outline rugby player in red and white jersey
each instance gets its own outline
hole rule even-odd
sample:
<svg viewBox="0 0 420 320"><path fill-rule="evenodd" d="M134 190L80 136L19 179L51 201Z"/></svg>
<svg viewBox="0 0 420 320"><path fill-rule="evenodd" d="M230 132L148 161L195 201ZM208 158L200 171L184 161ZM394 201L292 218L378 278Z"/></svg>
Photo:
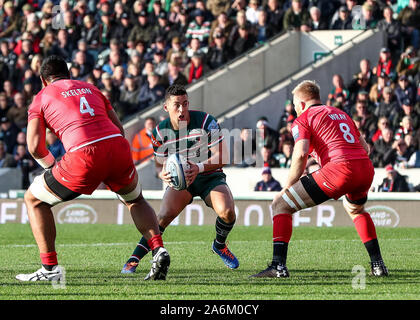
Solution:
<svg viewBox="0 0 420 320"><path fill-rule="evenodd" d="M343 206L353 221L356 229L370 257L372 275L377 276L385 276L389 274L383 262L374 224L369 214L365 211L364 206L367 200L367 195L374 176L374 168L368 156L368 145L357 129L351 118L344 112L336 108L328 106L322 104L320 98L320 88L315 82L306 80L302 82L292 91L295 110L298 116L294 122L292 128L295 143L290 170L285 188L275 196L272 204L273 218L273 259L270 267L251 277L290 277L286 264L288 246L292 233L292 214L297 211L320 204L329 199L337 199L343 196ZM315 158L322 168L302 177L309 153Z"/></svg>
<svg viewBox="0 0 420 320"><path fill-rule="evenodd" d="M109 189L117 193L119 199L128 207L137 228L147 240L153 251L152 267L145 279L164 280L170 263L169 255L163 244L155 212L142 196L141 185L131 157L130 145L124 137L124 130L117 116L109 102L95 86L81 81L71 80L66 62L60 56L50 56L44 60L40 70L41 78L44 88L37 94L28 110L27 142L30 153L46 171L35 178L24 197L33 234L39 249L42 267L34 273L16 275L17 279L23 281L58 280L62 277L62 269L58 264L55 246L56 228L51 208L58 203L71 200L82 194L91 194L102 181ZM46 148L45 135L47 128L57 135L65 146L66 153L58 162Z"/></svg>

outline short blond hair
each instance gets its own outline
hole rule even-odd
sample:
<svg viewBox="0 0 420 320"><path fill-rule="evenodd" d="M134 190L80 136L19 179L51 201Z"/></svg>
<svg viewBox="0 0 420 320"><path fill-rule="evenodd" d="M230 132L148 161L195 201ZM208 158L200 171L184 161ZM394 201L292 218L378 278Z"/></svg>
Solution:
<svg viewBox="0 0 420 320"><path fill-rule="evenodd" d="M294 95L298 95L301 99L305 101L315 99L320 99L320 88L318 84L315 81L311 80L305 80L301 82L293 89L292 94Z"/></svg>

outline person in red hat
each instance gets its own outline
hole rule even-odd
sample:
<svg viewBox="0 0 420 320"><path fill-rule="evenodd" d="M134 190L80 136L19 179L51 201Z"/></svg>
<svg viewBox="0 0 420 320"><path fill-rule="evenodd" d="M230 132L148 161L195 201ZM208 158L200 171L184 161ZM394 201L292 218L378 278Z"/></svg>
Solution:
<svg viewBox="0 0 420 320"><path fill-rule="evenodd" d="M377 191L384 192L409 192L410 190L407 182L405 177L403 176L396 170L395 171L394 167L390 164L385 167L385 169L387 176L379 186Z"/></svg>

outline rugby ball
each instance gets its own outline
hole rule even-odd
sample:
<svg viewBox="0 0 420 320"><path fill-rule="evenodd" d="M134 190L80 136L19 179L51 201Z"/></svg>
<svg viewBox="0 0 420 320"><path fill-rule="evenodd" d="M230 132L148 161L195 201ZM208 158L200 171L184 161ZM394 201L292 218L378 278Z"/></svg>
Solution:
<svg viewBox="0 0 420 320"><path fill-rule="evenodd" d="M170 173L171 177L171 182L169 186L176 190L185 190L188 186L185 177L185 171L191 167L188 163L186 158L178 153L174 153L168 157L166 162L165 171Z"/></svg>

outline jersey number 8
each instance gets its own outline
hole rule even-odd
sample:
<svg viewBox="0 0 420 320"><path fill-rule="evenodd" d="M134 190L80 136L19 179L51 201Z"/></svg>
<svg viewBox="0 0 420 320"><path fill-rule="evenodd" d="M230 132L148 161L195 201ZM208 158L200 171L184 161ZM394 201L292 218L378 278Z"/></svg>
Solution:
<svg viewBox="0 0 420 320"><path fill-rule="evenodd" d="M83 95L80 99L80 113L82 114L89 113L91 116L95 116L94 111L95 110L91 108L86 99Z"/></svg>
<svg viewBox="0 0 420 320"><path fill-rule="evenodd" d="M355 142L355 138L354 137L350 132L350 127L345 123L340 123L339 126L340 129L343 133L343 138L349 143L353 143Z"/></svg>

